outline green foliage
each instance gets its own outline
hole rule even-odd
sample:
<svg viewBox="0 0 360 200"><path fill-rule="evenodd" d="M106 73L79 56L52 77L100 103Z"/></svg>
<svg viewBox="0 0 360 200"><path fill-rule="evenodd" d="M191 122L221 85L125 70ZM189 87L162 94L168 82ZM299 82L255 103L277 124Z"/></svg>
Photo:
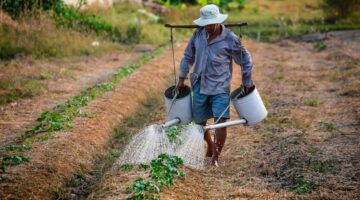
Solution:
<svg viewBox="0 0 360 200"><path fill-rule="evenodd" d="M336 130L336 125L332 123L324 122L320 122L319 125L321 130L329 132L331 132L335 130Z"/></svg>
<svg viewBox="0 0 360 200"><path fill-rule="evenodd" d="M134 166L132 164L126 163L121 165L121 169L128 171L132 170Z"/></svg>
<svg viewBox="0 0 360 200"><path fill-rule="evenodd" d="M167 127L165 130L165 131L170 142L173 143L178 137L180 133L184 130L185 126L183 125L173 125L175 126Z"/></svg>
<svg viewBox="0 0 360 200"><path fill-rule="evenodd" d="M25 52L25 49L21 47L16 46L10 42L7 38L3 38L4 40L4 42L0 43L0 59L7 60L13 59L17 55Z"/></svg>
<svg viewBox="0 0 360 200"><path fill-rule="evenodd" d="M138 168L141 170L145 170L150 169L150 165L142 163L140 164L139 164Z"/></svg>
<svg viewBox="0 0 360 200"><path fill-rule="evenodd" d="M349 16L354 12L360 8L360 0L323 0L323 8L328 18L336 18L334 19L341 18L345 18Z"/></svg>
<svg viewBox="0 0 360 200"><path fill-rule="evenodd" d="M313 46L316 50L321 51L325 50L327 47L327 45L322 41L318 41L314 43Z"/></svg>
<svg viewBox="0 0 360 200"><path fill-rule="evenodd" d="M177 156L173 156L165 154L161 154L155 159L151 161L149 165L140 164L139 168L145 169L146 168L150 168L150 178L156 182L142 178L138 178L133 185L127 187L127 191L132 192L132 195L128 199L134 200L135 199L159 199L158 193L162 192L161 191L159 186L169 186L173 185L173 179L176 177L180 177L184 178L186 173L180 172L177 168L183 164L183 160Z"/></svg>
<svg viewBox="0 0 360 200"><path fill-rule="evenodd" d="M246 1L247 0L157 0L157 2L167 7L171 6L172 5L191 4L198 4L202 6L208 5L209 4L213 4L217 5L222 8L229 8L231 3L236 3L238 8L243 8Z"/></svg>
<svg viewBox="0 0 360 200"><path fill-rule="evenodd" d="M15 151L19 152L31 149L29 146L25 145L7 145L9 146L4 146L0 147L0 151Z"/></svg>
<svg viewBox="0 0 360 200"><path fill-rule="evenodd" d="M153 193L160 193L160 188L154 183L150 180L145 179L141 178L137 178L139 179L136 179L134 184L130 186L127 187L127 191L133 191L131 192L135 193L128 198L126 199L131 200L135 200L150 199L154 200L159 199L159 195Z"/></svg>
<svg viewBox="0 0 360 200"><path fill-rule="evenodd" d="M315 188L316 190L316 186L315 183L306 181L303 179L300 179L296 180L297 184L296 188L289 191L295 192L294 193L302 195L301 194L311 193Z"/></svg>
<svg viewBox="0 0 360 200"><path fill-rule="evenodd" d="M308 98L310 99L306 99L304 102L304 105L309 106L315 107L319 105L319 103L318 99L314 98Z"/></svg>
<svg viewBox="0 0 360 200"><path fill-rule="evenodd" d="M62 0L1 0L0 3L1 9L6 10L4 11L8 12L11 17L16 18L20 17L24 12L29 11L41 9L44 10L48 10L58 5L63 3Z"/></svg>
<svg viewBox="0 0 360 200"><path fill-rule="evenodd" d="M0 170L2 170L2 172L5 172L7 167L10 166L18 165L25 162L29 162L31 158L28 156L23 155L19 154L20 155L0 155Z"/></svg>
<svg viewBox="0 0 360 200"><path fill-rule="evenodd" d="M165 186L169 186L173 185L173 179L178 176L182 177L186 176L181 172L177 170L178 166L183 164L183 163L182 159L176 156L172 156L165 154L160 154L157 159L151 161L150 165L151 167L151 178L155 180L158 184Z"/></svg>
<svg viewBox="0 0 360 200"><path fill-rule="evenodd" d="M34 141L30 138L40 133L46 132L49 134L46 136L38 139L38 141L46 141L50 137L52 137L54 132L57 131L72 128L73 126L69 123L76 117L87 117L89 113L85 113L80 110L80 108L86 106L91 101L102 95L106 92L112 90L115 85L124 77L132 73L143 64L161 53L163 49L158 49L153 53L149 53L145 54L142 58L132 65L121 68L111 79L108 83L95 84L91 87L87 88L80 93L81 94L70 99L63 104L56 105L51 111L46 111L40 114L37 120L38 124L34 128L27 130L25 134L22 138L25 143L31 143Z"/></svg>

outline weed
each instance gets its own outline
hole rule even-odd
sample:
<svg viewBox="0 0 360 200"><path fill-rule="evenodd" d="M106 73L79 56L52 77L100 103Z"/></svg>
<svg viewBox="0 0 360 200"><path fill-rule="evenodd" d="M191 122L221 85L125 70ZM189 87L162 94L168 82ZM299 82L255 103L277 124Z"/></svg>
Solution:
<svg viewBox="0 0 360 200"><path fill-rule="evenodd" d="M336 125L330 122L319 122L320 129L324 131L331 132L335 130L336 130Z"/></svg>
<svg viewBox="0 0 360 200"><path fill-rule="evenodd" d="M2 170L2 172L5 172L7 167L10 166L18 165L25 162L29 162L31 158L31 157L24 155L19 154L17 155L0 155L0 170Z"/></svg>
<svg viewBox="0 0 360 200"><path fill-rule="evenodd" d="M121 165L121 169L128 171L132 170L134 166L132 164L126 163Z"/></svg>
<svg viewBox="0 0 360 200"><path fill-rule="evenodd" d="M17 54L18 55L25 52L25 49L20 47L18 47L13 44L6 38L5 38L3 42L0 43L0 59L7 60L9 60L15 58Z"/></svg>
<svg viewBox="0 0 360 200"><path fill-rule="evenodd" d="M291 190L290 191L300 195L302 194L311 193L315 188L316 190L316 186L315 183L306 181L303 179L297 179L296 182L297 184L296 188L295 188Z"/></svg>
<svg viewBox="0 0 360 200"><path fill-rule="evenodd" d="M26 145L7 145L9 146L4 146L0 147L0 151L15 151L19 152L31 149L32 148Z"/></svg>
<svg viewBox="0 0 360 200"><path fill-rule="evenodd" d="M304 102L304 105L309 106L315 107L319 105L319 103L318 99L314 98L308 98L310 99L306 99Z"/></svg>
<svg viewBox="0 0 360 200"><path fill-rule="evenodd" d="M140 164L139 164L138 168L141 170L146 170L150 168L150 165L142 163Z"/></svg>
<svg viewBox="0 0 360 200"><path fill-rule="evenodd" d="M313 44L314 49L316 49L318 51L322 51L326 49L327 47L327 45L322 41L318 41Z"/></svg>

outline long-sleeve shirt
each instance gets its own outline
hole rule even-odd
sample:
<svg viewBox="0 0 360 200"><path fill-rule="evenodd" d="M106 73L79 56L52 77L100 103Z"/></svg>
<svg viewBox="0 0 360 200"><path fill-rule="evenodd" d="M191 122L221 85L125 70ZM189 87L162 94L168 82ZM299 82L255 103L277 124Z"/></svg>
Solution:
<svg viewBox="0 0 360 200"><path fill-rule="evenodd" d="M222 30L221 34L208 43L206 30L202 27L195 31L186 48L180 64L180 69L179 78L186 78L190 69L194 64L194 68L190 76L191 85L193 86L197 81L201 79L200 84L200 94L213 95L230 92L230 88L232 73L232 60L233 60L242 67L242 82L244 86L252 86L251 73L253 64L250 53L248 51L241 43L238 37L229 29L222 25Z"/></svg>

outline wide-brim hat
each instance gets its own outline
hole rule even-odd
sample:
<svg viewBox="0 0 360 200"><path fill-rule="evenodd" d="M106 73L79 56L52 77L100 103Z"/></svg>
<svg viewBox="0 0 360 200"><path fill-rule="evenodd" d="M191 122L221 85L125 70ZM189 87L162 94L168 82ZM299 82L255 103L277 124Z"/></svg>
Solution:
<svg viewBox="0 0 360 200"><path fill-rule="evenodd" d="M216 24L224 22L227 19L228 15L226 14L222 14L219 12L219 8L215 5L214 4L210 4L205 6L200 9L200 18L194 20L194 23L200 26L203 26L211 24Z"/></svg>

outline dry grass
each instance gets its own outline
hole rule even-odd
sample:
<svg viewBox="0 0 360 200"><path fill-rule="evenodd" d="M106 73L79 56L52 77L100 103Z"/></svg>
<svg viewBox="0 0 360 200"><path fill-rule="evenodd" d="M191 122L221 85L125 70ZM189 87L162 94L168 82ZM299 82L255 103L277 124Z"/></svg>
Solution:
<svg viewBox="0 0 360 200"><path fill-rule="evenodd" d="M108 93L91 103L84 111L91 112L96 117L76 119L74 128L70 130L58 133L55 138L43 143L35 143L29 154L32 158L32 162L28 164L20 165L10 168L4 177L8 180L0 185L1 189L0 196L13 199L51 199L53 192L63 185L66 180L71 178L73 174L78 174L90 169L95 157L104 153L105 146L110 138L113 130L122 119L138 107L140 102L144 101L150 94L159 89L159 86L165 84L168 76L171 72L171 68L168 67L169 62L163 58L170 57L170 51L160 57L155 59L122 81L120 83L113 93Z"/></svg>

